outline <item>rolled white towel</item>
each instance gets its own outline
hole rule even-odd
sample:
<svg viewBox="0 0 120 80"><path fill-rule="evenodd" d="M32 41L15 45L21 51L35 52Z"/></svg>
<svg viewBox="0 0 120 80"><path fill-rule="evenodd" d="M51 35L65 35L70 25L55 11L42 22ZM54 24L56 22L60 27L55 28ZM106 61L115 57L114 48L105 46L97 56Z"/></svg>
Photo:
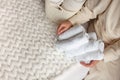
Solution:
<svg viewBox="0 0 120 80"><path fill-rule="evenodd" d="M97 40L97 41L92 40L90 41L86 44L79 47L76 48L78 49L73 49L65 52L66 55L74 57L77 56L85 54L85 53L94 51L99 50L102 52L104 51L104 44L101 40ZM84 41L83 40L83 42L84 42Z"/></svg>
<svg viewBox="0 0 120 80"><path fill-rule="evenodd" d="M63 8L70 11L79 11L86 0L64 0L63 4L62 5Z"/></svg>
<svg viewBox="0 0 120 80"><path fill-rule="evenodd" d="M76 56L75 58L78 62L82 61L86 62L90 62L92 60L102 60L104 56L103 52L102 52L98 50L96 51L89 52L79 56Z"/></svg>
<svg viewBox="0 0 120 80"><path fill-rule="evenodd" d="M62 40L67 39L76 35L80 33L85 32L85 29L80 25L76 25L74 26L60 35L58 36L58 40Z"/></svg>
<svg viewBox="0 0 120 80"><path fill-rule="evenodd" d="M90 41L91 40L97 40L97 36L95 32L90 32L91 33L88 33Z"/></svg>
<svg viewBox="0 0 120 80"><path fill-rule="evenodd" d="M75 36L65 40L57 41L56 43L56 47L58 51L63 52L74 50L79 47L83 45L84 44L88 43L89 39L89 38L88 34L84 33L86 34L79 34Z"/></svg>

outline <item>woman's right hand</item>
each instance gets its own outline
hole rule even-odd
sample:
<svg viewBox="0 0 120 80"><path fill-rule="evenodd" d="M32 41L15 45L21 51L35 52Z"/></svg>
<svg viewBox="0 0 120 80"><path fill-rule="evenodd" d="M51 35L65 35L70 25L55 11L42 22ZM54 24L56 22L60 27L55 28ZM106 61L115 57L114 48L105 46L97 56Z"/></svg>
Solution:
<svg viewBox="0 0 120 80"><path fill-rule="evenodd" d="M67 20L67 21L62 22L58 27L57 32L58 36L59 35L67 30L71 27L72 27L72 23L71 22Z"/></svg>

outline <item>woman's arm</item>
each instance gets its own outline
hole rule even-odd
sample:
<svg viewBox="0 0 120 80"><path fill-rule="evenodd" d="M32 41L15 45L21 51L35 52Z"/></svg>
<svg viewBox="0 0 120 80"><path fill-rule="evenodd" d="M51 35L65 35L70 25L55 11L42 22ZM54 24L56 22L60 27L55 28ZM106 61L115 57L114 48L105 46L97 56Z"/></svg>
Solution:
<svg viewBox="0 0 120 80"><path fill-rule="evenodd" d="M74 25L75 24L81 24L85 23L91 19L93 19L97 17L97 15L101 14L102 13L106 10L109 5L111 1L112 0L87 0L85 4L79 12L68 20Z"/></svg>
<svg viewBox="0 0 120 80"><path fill-rule="evenodd" d="M81 24L85 23L91 19L93 19L97 17L97 15L101 14L102 13L106 10L109 5L111 1L112 0L87 0L85 3L85 4L79 12L77 13L72 17L66 21L65 21L59 25L57 30L57 34L60 34L69 29L72 25L77 24Z"/></svg>
<svg viewBox="0 0 120 80"><path fill-rule="evenodd" d="M115 60L119 58L120 58L120 40L117 41L117 42L111 45L106 48L105 47L104 55L105 53L104 60L106 62L107 62Z"/></svg>

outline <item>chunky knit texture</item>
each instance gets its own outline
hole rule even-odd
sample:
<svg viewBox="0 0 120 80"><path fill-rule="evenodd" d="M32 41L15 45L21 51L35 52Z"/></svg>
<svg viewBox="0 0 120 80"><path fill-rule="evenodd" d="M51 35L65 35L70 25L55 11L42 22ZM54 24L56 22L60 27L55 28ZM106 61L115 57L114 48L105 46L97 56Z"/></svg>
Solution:
<svg viewBox="0 0 120 80"><path fill-rule="evenodd" d="M51 80L56 76L60 74L71 65L75 62L71 60L66 60L66 59L63 54L57 52L54 47L55 41L56 41L55 36L56 29L57 25L51 22L45 17L44 6L44 1L40 0L0 0L0 80Z"/></svg>

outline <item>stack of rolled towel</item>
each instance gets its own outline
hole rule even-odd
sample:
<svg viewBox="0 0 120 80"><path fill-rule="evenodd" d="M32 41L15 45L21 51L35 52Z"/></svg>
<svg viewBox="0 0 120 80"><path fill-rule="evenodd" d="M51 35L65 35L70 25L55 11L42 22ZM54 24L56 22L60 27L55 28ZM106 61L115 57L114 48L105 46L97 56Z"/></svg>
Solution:
<svg viewBox="0 0 120 80"><path fill-rule="evenodd" d="M56 49L61 52L64 53L65 53L66 56L70 58L72 58L78 61L82 61L89 62L92 60L99 60L103 59L104 55L103 53L104 49L104 42L103 44L102 40L98 40L95 32L87 33L84 28L83 26L79 25L75 25L75 26L71 28L65 32L58 36L58 39L56 43Z"/></svg>

